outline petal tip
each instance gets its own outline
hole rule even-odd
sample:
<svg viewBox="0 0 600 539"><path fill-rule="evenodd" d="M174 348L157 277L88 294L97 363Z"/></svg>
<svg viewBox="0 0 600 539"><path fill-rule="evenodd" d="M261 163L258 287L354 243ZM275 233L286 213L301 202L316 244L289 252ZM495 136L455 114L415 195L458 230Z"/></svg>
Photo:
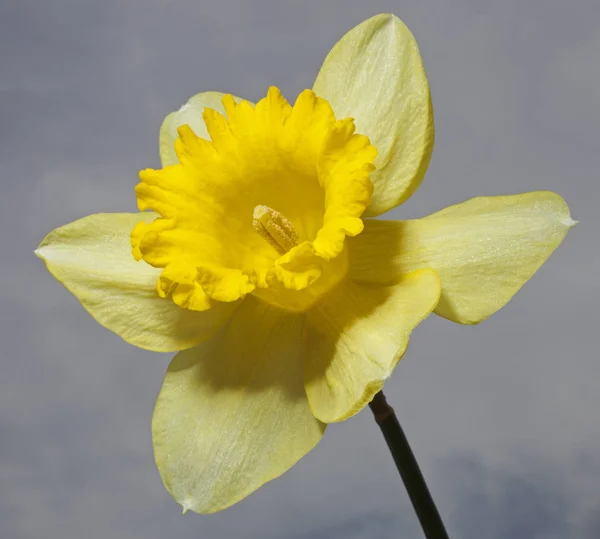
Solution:
<svg viewBox="0 0 600 539"><path fill-rule="evenodd" d="M185 500L181 502L180 503L180 504L182 508L181 514L184 515L188 512L189 512L192 507L192 505L189 500Z"/></svg>
<svg viewBox="0 0 600 539"><path fill-rule="evenodd" d="M569 215L568 217L563 220L562 223L570 229L571 228L572 228L580 222L577 220L572 219Z"/></svg>

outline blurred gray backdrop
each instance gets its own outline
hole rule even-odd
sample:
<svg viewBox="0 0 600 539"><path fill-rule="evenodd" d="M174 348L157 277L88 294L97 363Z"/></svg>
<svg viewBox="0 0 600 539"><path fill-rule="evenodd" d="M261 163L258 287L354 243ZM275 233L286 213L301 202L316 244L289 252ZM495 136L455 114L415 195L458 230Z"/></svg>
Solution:
<svg viewBox="0 0 600 539"><path fill-rule="evenodd" d="M418 457L453 539L597 539L600 535L600 364L598 360L599 236L600 4L595 0L428 0L236 0L2 0L0 7L0 276L0 537L8 539L173 539L186 538L311 539L420 539L420 529L379 432L367 410L347 422L332 426L319 446L288 473L224 513L205 517L181 512L163 488L152 459L150 416L170 356L137 350L95 323L34 256L33 250L49 230L93 212L135 210L134 187L139 169L158 165L157 136L162 117L201 90L219 90L258 100L273 83L291 100L311 84L328 49L351 27L377 12L395 12L417 36L430 80L436 116L437 142L429 172L416 195L392 214L394 218L419 217L474 196L548 189L562 193L580 223L542 269L503 310L477 327L462 327L433 316L416 330L407 354L386 387Z"/></svg>

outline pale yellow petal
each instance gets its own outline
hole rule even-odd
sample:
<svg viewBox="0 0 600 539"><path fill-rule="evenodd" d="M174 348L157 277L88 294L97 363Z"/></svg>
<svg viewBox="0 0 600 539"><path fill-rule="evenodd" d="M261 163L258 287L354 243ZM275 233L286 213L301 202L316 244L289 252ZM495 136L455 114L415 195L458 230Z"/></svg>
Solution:
<svg viewBox="0 0 600 539"><path fill-rule="evenodd" d="M159 297L156 290L156 283L161 271L133 258L130 237L131 231L138 222L151 223L157 216L153 213L136 213L132 214L98 214L89 216L56 229L45 238L36 251L54 277L76 296L83 306L100 324L121 336L126 341L139 347L155 351L171 351L182 350L195 345L211 336L225 323L237 306L230 304L218 304L206 312L196 312L180 308L169 299Z"/></svg>
<svg viewBox="0 0 600 539"><path fill-rule="evenodd" d="M175 151L175 142L178 137L177 128L183 125L189 125L197 136L210 141L210 139L203 116L205 108L213 109L224 115L226 114L222 99L226 94L212 91L197 94L192 97L177 111L171 113L166 116L160 128L159 141L159 148L161 163L164 166L180 163ZM241 98L234 97L235 101L241 101Z"/></svg>
<svg viewBox="0 0 600 539"><path fill-rule="evenodd" d="M337 118L351 117L355 119L357 133L366 134L379 153L375 161L376 171L371 174L374 190L371 202L364 216L378 215L405 201L417 188L425 175L432 153L434 138L433 113L428 83L417 44L409 29L394 15L383 14L372 17L348 32L333 48L326 58L313 86L314 92L330 101Z"/></svg>
<svg viewBox="0 0 600 539"><path fill-rule="evenodd" d="M265 483L281 475L316 445L323 433L325 426L313 417L304 391L301 361L303 318L296 315L287 315L249 296L226 327L213 339L195 348L178 354L170 365L156 405L152 429L156 463L166 488L185 511L190 510L200 513L211 513L224 509L245 497Z"/></svg>
<svg viewBox="0 0 600 539"><path fill-rule="evenodd" d="M567 232L575 223L570 216L568 207L560 196L551 192L533 192L518 195L491 197L479 197L447 208L422 219L406 221L388 221L368 220L363 233L350 241L350 275L357 280L373 283L391 282L397 275L423 267L429 267L438 271L442 284L442 295L435 313L462 324L475 324L485 319L503 306L539 268L561 242Z"/></svg>
<svg viewBox="0 0 600 539"><path fill-rule="evenodd" d="M411 331L432 312L438 302L440 291L440 280L433 270L423 269L403 276L390 286L369 285L347 282L340 286L308 314L306 334L305 385L311 408L316 417L326 423L341 421L359 412L383 386L384 382L391 374L407 348Z"/></svg>

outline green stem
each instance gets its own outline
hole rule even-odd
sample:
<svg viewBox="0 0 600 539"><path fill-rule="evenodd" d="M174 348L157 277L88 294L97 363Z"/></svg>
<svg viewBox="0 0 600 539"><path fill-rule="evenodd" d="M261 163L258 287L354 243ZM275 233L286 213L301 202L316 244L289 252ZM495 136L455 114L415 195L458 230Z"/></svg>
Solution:
<svg viewBox="0 0 600 539"><path fill-rule="evenodd" d="M426 538L431 539L449 539L446 530L410 446L394 412L387 402L384 394L380 390L369 405L374 415L376 421L380 427L405 486Z"/></svg>

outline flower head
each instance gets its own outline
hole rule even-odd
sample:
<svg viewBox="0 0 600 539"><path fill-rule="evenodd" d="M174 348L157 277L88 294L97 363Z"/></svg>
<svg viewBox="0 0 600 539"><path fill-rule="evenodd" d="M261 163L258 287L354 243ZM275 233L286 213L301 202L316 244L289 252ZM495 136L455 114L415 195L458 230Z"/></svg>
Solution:
<svg viewBox="0 0 600 539"><path fill-rule="evenodd" d="M432 153L434 130L429 89L416 42L404 24L393 15L378 15L357 26L338 42L327 57L311 90L303 91L292 106L274 87L256 104L217 92L200 93L164 120L160 134L161 170L142 170L136 192L140 213L93 215L54 230L36 250L54 276L73 292L96 320L136 346L157 351L178 351L170 365L154 411L152 430L156 461L165 486L186 511L211 512L226 508L291 467L317 444L327 425L357 414L383 386L406 350L411 330L432 312L462 324L477 324L503 306L546 260L574 223L561 196L548 192L472 199L416 221L369 220L407 200L422 181Z"/></svg>

